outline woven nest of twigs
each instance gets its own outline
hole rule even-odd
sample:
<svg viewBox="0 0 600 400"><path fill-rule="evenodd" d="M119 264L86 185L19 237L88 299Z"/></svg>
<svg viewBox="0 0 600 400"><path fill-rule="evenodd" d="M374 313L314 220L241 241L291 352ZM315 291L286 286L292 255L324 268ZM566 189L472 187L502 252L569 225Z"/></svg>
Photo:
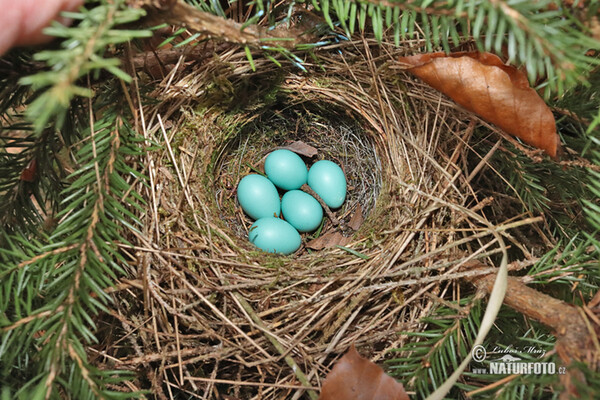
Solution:
<svg viewBox="0 0 600 400"><path fill-rule="evenodd" d="M306 57L306 73L282 61L282 68L255 54L256 73L252 71L243 50L227 45L196 53L179 64L148 94L158 99L158 105L143 111L146 138L163 146L147 156L150 186L141 189L148 203L143 234L135 238L134 269L138 275L137 285L119 299L117 312L124 334L112 338L130 350L125 364L142 372L139 387L151 387L157 398L168 398L175 393L198 398L277 399L313 398L334 362L354 343L361 354L375 361L388 358L388 351L405 343L404 331L420 331L419 321L444 294L452 290L460 268L470 256L461 248L481 225L460 210L472 206L464 156L467 147L463 139L470 134L463 114L443 97L397 69L393 60L407 50L369 39L346 42L318 52L319 66ZM338 226L327 219L318 235L339 233L343 239L319 250L306 246L318 234L304 234L302 249L288 257L260 252L246 239L250 223L236 201L236 186L242 176L260 169L268 152L296 141L314 147L318 154L305 158L308 165L321 158L337 161L344 169L349 185L347 201L335 214Z"/></svg>

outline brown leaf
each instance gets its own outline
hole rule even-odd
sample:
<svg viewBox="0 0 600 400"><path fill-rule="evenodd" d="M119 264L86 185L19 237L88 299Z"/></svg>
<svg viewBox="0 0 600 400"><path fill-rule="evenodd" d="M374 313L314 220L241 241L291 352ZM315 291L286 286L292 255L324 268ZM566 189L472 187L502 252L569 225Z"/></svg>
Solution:
<svg viewBox="0 0 600 400"><path fill-rule="evenodd" d="M323 250L321 249L336 247L334 246L338 245L344 246L350 242L350 238L345 237L339 232L335 232L331 231L324 234L306 243L306 247L315 250Z"/></svg>
<svg viewBox="0 0 600 400"><path fill-rule="evenodd" d="M35 181L35 180L37 173L37 161L34 157L23 170L22 169L20 180L22 181L31 182Z"/></svg>
<svg viewBox="0 0 600 400"><path fill-rule="evenodd" d="M373 399L382 400L408 400L409 398L403 387L403 385L384 373L381 368L367 359L360 356L353 344L346 354L337 362L332 370L324 380L319 400L369 400Z"/></svg>
<svg viewBox="0 0 600 400"><path fill-rule="evenodd" d="M511 66L504 65L499 57L490 53L468 52L459 52L448 55L441 53L433 53L399 58L399 62L411 65L408 70L436 89L447 95L460 105L477 114L485 120L495 124L508 133L518 137L528 144L542 149L552 157L555 157L560 147L560 140L556 132L555 121L551 111L537 93L529 85L526 75L521 71Z"/></svg>
<svg viewBox="0 0 600 400"><path fill-rule="evenodd" d="M282 147L305 157L311 158L317 154L318 154L318 150L314 147L307 144L302 141L296 141L288 145Z"/></svg>
<svg viewBox="0 0 600 400"><path fill-rule="evenodd" d="M362 212L362 209L360 204L358 204L356 209L350 220L348 226L355 231L359 229L362 224L364 220Z"/></svg>

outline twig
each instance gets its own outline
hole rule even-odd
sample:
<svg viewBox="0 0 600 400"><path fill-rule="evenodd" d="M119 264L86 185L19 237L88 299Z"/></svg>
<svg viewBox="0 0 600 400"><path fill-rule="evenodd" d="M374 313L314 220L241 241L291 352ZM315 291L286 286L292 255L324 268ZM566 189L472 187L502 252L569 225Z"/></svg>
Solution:
<svg viewBox="0 0 600 400"><path fill-rule="evenodd" d="M538 321L552 328L557 337L556 350L563 362L568 365L577 360L589 363L597 358L597 351L592 344L597 343L597 338L594 337L595 333L588 326L582 312L578 308L528 287L515 277L508 277L506 296L504 300L505 304L521 313ZM575 381L585 384L585 378L581 371L574 369L569 369L567 375L561 375L561 381L565 389L559 398L567 399L578 394ZM487 292L492 290L494 278L493 274L480 277L469 279L476 287ZM478 265L484 267L483 263Z"/></svg>
<svg viewBox="0 0 600 400"><path fill-rule="evenodd" d="M130 3L137 7L145 9L148 13L147 22L151 24L164 23L185 27L191 31L202 34L209 38L216 38L228 42L259 47L264 44L266 39L270 43L274 43L285 48L294 48L298 43L308 39L301 36L302 32L289 29L273 29L269 31L264 27L254 24L247 25L202 11L179 0L131 0Z"/></svg>
<svg viewBox="0 0 600 400"><path fill-rule="evenodd" d="M511 381L520 376L521 375L514 374L506 377L486 386L477 389L466 393L466 396L469 398L476 394L490 390L503 385Z"/></svg>
<svg viewBox="0 0 600 400"><path fill-rule="evenodd" d="M519 312L540 322L550 327L556 332L559 341L564 341L563 345L568 352L569 359L563 361L569 362L575 359L583 359L589 338L585 322L575 307L555 298L542 293L523 284L519 278L513 277L508 277L507 292L504 303ZM489 275L467 278L479 289L489 292L492 288L495 276ZM483 264L478 264L483 268Z"/></svg>
<svg viewBox="0 0 600 400"><path fill-rule="evenodd" d="M308 184L304 184L300 189L314 197L320 204L323 208L328 217L331 221L334 226L338 226L340 224L338 220L330 209L327 205L317 193L312 190Z"/></svg>
<svg viewBox="0 0 600 400"><path fill-rule="evenodd" d="M192 381L208 382L233 385L246 386L271 387L277 388L300 389L312 391L313 390L318 390L318 388L310 386L301 386L289 384L277 384L262 382L255 382L239 381L222 379L218 379L198 377L188 377L187 380Z"/></svg>

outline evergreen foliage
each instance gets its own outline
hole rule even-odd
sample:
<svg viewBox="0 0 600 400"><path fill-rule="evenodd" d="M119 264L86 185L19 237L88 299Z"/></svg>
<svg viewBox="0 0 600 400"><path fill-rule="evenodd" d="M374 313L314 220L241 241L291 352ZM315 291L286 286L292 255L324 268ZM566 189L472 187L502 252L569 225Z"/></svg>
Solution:
<svg viewBox="0 0 600 400"><path fill-rule="evenodd" d="M413 339L405 346L394 351L403 353L406 357L400 357L389 360L389 372L416 391L419 398L425 398L441 385L459 365L468 353L477 335L483 310L479 302L475 303L472 297L468 297L455 304L456 308L440 307L429 317L425 318L421 321L429 326L425 332L403 332L409 337ZM463 311L457 313L457 309Z"/></svg>
<svg viewBox="0 0 600 400"><path fill-rule="evenodd" d="M441 306L421 321L428 326L424 332L402 332L409 337L408 344L394 351L399 354L387 362L388 372L404 382L411 389L417 391L417 398L426 398L448 377L472 348L485 305L472 294L452 303L453 307ZM461 393L478 390L483 386L492 384L507 376L479 373L476 369L489 369L489 363L507 354L513 354L525 361L540 362L554 362L557 368L562 364L558 355L553 353L555 338L548 328L503 305L494 327L483 344L488 353L485 361L480 363L473 361L469 372L465 372L462 380L458 382L454 391L449 394L449 398L460 398ZM539 285L537 289L547 292L570 303L580 303L580 298L572 293L571 289L575 283L586 297L595 294L598 289L598 252L589 253L590 244L598 242L575 237L572 241L549 252L527 271L527 282ZM475 399L497 398L512 399L558 398L561 386L559 374L549 375L519 375L501 385L473 395ZM598 385L597 376L586 366L580 363L579 368L587 375L594 388ZM586 388L584 393L590 393L589 398L594 398L598 392L591 388Z"/></svg>
<svg viewBox="0 0 600 400"><path fill-rule="evenodd" d="M396 351L407 355L400 358L394 358L388 361L388 371L409 385L413 384L419 398L425 398L449 376L471 349L478 330L478 326L483 310L481 302L470 296L461 300L457 305L466 311L460 314L455 308L441 307L425 320L431 327L421 334L405 333L410 337L419 338ZM498 359L507 352L529 348L549 353L554 347L554 338L542 327L535 324L523 332L515 332L514 326L521 323L519 314L503 306L498 318L501 324L490 333L483 346L489 352L483 363L472 362L472 368L489 369L489 362ZM558 384L558 376L552 375L542 377L520 376L497 389L495 393L489 390L472 397L481 399L490 397L508 399L540 398L542 393L551 393L551 386ZM495 383L504 376L476 372L465 372L464 378L448 396L450 398L461 398L461 393L479 389L483 385ZM532 354L528 357L519 352L519 357L528 361L538 361L541 353ZM543 362L555 362L559 358L555 356L544 358Z"/></svg>
<svg viewBox="0 0 600 400"><path fill-rule="evenodd" d="M86 356L86 346L97 341L95 317L113 300L106 292L127 269L127 260L118 247L138 224L133 210L142 208L143 200L133 189L134 182L146 180L134 166L148 150L144 140L128 122L132 116L121 85L133 79L119 67L123 43L152 35L148 29L131 27L146 14L142 8L131 7L125 0L89 1L77 12L66 15L76 22L69 28L56 23L46 32L60 38L60 46L36 51L18 49L0 60L0 288L0 382L2 399L95 398L128 398L140 395L113 391L110 386L130 376L122 370L98 370ZM596 129L600 125L598 72L599 56L585 53L600 46L584 23L599 10L596 2L576 11L550 0L526 1L456 0L447 1L311 0L331 29L328 42L347 39L354 31L372 31L378 40L391 33L399 46L407 37L423 39L418 49L449 51L473 40L478 48L505 54L511 63L526 66L530 82L546 75L543 85L559 107L572 111L580 118L559 120L559 126L574 127L575 135L563 134L563 138L586 157L588 165L564 169L548 161L537 164L516 150L498 153L493 162L508 178L527 213L546 213L554 225L558 244L528 272L540 284L565 290L576 279L586 295L597 289L600 218L600 138ZM404 379L413 379L418 395L426 395L444 380L469 351L483 307L471 297L465 297L457 306L470 309L466 316L455 316L457 310L441 307L423 321L427 331L408 334L416 338L400 350L406 355L391 362L389 367ZM262 0L257 0L245 26L261 23L272 27L290 22L295 7L308 6L304 1L290 1L283 6ZM254 49L263 49L273 62L280 53L302 69L302 63L297 54L328 43L304 43L294 50L266 42L244 45L251 65ZM537 382L522 376L501 389L501 398L526 398L556 383L553 377ZM518 340L529 341L550 350L553 344L542 327L517 332ZM189 1L201 11L230 18L220 2ZM514 323L519 316L507 309L499 317L498 325ZM586 228L569 223L573 216L586 219ZM190 44L200 36L193 35L178 46ZM558 200L564 206L558 211L550 206ZM463 381L461 388L468 391L475 387ZM500 340L492 335L487 343Z"/></svg>
<svg viewBox="0 0 600 400"><path fill-rule="evenodd" d="M518 0L500 1L453 0L449 1L424 0L420 1L390 1L368 0L364 1L322 0L311 0L316 9L321 11L330 26L334 28L334 18L349 36L357 29L364 32L369 21L376 38L381 39L386 28L391 28L397 45L406 38L421 37L428 52L441 49L447 52L453 47L458 47L466 40L474 40L478 49L506 55L509 63L525 66L530 81L535 82L539 76L546 76L547 95L554 91L561 93L568 87L582 81L581 77L598 65L599 60L585 55L588 49L598 49L598 42L590 37L589 29L578 19L587 20L597 14L600 6L596 3L589 5L578 17L559 2L548 0L531 2Z"/></svg>
<svg viewBox="0 0 600 400"><path fill-rule="evenodd" d="M0 356L2 368L0 377L5 397L36 399L69 397L79 399L132 397L107 389L110 384L120 382L129 374L124 371L100 370L89 362L85 347L97 341L95 317L112 300L104 290L113 285L118 275L123 275L126 262L117 245L125 241L123 232L135 229L136 218L130 210L143 204L141 197L131 189L131 180L145 179L129 166L128 158L141 156L145 150L141 140L128 124L126 110L114 96L119 90L118 81L110 79L95 95L89 81L103 78L98 72L107 71L122 80L132 80L117 67L119 59L104 56L111 46L142 36L149 36L147 31L119 30L116 26L140 18L142 11L125 7L124 2L106 2L68 15L80 22L70 29L57 24L48 31L64 39L60 49L38 51L28 63L44 62L48 69L23 78L18 85L31 85L33 90L25 91L15 84L15 76L9 76L2 81L4 92L18 87L11 101L3 103L2 152L0 168L3 172L0 192L3 215L0 233L1 329ZM29 164L31 176L24 177L23 172ZM21 113L22 104L26 104L26 117ZM80 100L81 96L90 97L90 103ZM49 225L41 230L44 218ZM14 136L17 129L25 133Z"/></svg>
<svg viewBox="0 0 600 400"><path fill-rule="evenodd" d="M126 157L139 156L144 152L139 138L115 108L102 108L104 116L82 132L82 140L72 147L73 165L79 167L64 179L65 188L60 193L60 211L55 217L59 222L50 235L41 234L36 238L5 226L2 235L4 245L0 252L2 291L0 299L4 311L1 315L3 330L0 357L3 361L2 382L16 391L15 397L27 392L34 398L55 398L59 392L68 393L71 398L118 398L118 394L105 390L106 384L123 380L124 371L101 371L88 363L84 346L97 342L94 333L98 328L93 318L101 311L108 311L105 305L112 300L104 290L113 285L118 275L123 275L126 262L116 245L126 242L123 236L124 229L135 230L136 219L130 208L139 208L143 201L136 193L130 190L130 179L143 178L125 162Z"/></svg>

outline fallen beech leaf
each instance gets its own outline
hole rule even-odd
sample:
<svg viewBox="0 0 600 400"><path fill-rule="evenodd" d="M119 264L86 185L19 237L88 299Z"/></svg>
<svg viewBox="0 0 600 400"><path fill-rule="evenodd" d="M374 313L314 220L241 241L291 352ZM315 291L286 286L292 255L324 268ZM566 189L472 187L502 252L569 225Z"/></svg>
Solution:
<svg viewBox="0 0 600 400"><path fill-rule="evenodd" d="M447 55L443 53L433 53L399 58L399 62L411 65L408 71L417 76L436 89L447 95L460 105L477 114L487 121L495 124L508 133L518 137L528 144L542 149L552 157L555 157L560 147L560 140L556 132L555 121L551 111L537 93L529 85L527 78L523 72L511 66L504 65L499 57L490 53L468 52L460 52Z"/></svg>
<svg viewBox="0 0 600 400"><path fill-rule="evenodd" d="M302 141L296 141L282 148L287 149L301 155L311 158L317 154L318 154L318 150L314 147L307 144Z"/></svg>
<svg viewBox="0 0 600 400"><path fill-rule="evenodd" d="M336 247L334 246L339 245L344 246L350 242L350 238L345 237L339 232L328 232L310 241L305 246L314 250L321 250L327 248Z"/></svg>
<svg viewBox="0 0 600 400"><path fill-rule="evenodd" d="M362 212L361 205L359 204L358 203L357 207L348 224L349 227L355 231L359 229L362 224L364 220Z"/></svg>
<svg viewBox="0 0 600 400"><path fill-rule="evenodd" d="M384 373L381 368L367 359L360 356L353 344L346 354L336 363L334 367L324 380L319 400L408 400L409 398L403 387L403 385Z"/></svg>

